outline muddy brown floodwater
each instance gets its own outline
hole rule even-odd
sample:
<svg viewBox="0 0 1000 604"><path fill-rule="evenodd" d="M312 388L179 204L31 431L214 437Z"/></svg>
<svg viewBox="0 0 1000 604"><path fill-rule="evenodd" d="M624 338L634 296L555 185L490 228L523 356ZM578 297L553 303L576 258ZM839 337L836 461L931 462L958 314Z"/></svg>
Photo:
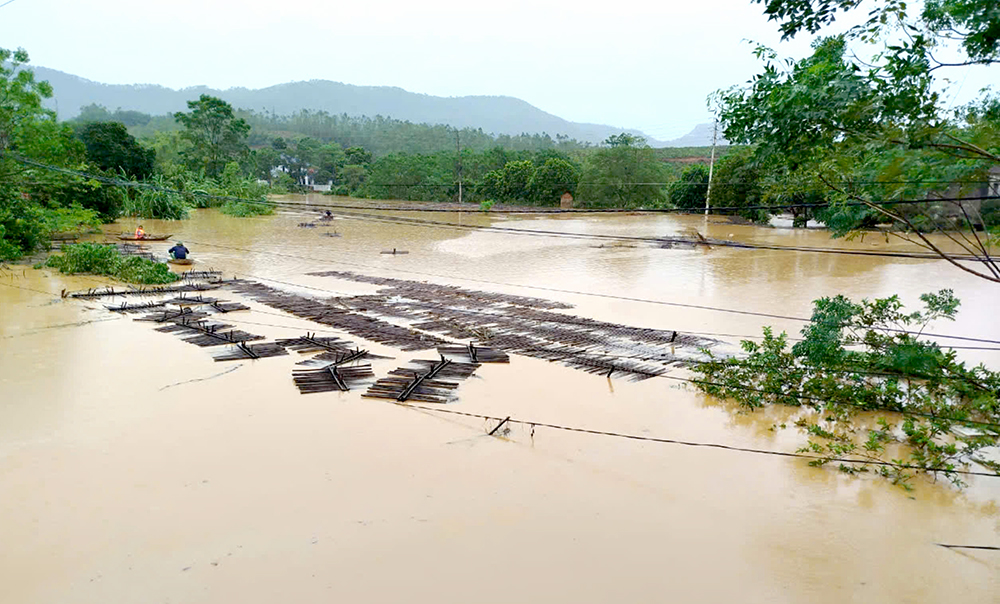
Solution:
<svg viewBox="0 0 1000 604"><path fill-rule="evenodd" d="M101 300L60 299L59 292L103 285L106 281L14 266L0 273L0 602L69 603L146 602L833 602L998 602L1000 553L943 549L934 543L1000 545L1000 480L974 478L964 491L918 479L912 494L873 478L852 479L793 459L613 438L515 424L505 439L486 436L490 421L419 411L359 397L360 391L299 395L290 377L298 355L216 364L207 351L105 310ZM236 220L206 209L181 223L143 221L148 232L171 233L192 249L197 265L318 297L373 293L376 286L305 273L338 270L561 301L575 306L565 312L628 325L711 334L757 335L765 323L797 333L800 323L621 299L667 301L808 317L811 300L826 295L877 296L898 293L910 304L923 292L949 286L963 301L957 322L932 326L937 332L1000 340L996 288L940 261L733 249L658 249L647 245L594 247L601 242L344 219L304 229L302 212ZM790 451L802 442L793 431L771 431L782 410L748 414L663 379L615 380L516 354L509 365L486 365L460 386L452 410L633 434ZM678 235L697 228L707 237L797 245L905 249L883 241L833 242L823 233L706 223L703 217L562 215L539 217L448 213L410 216L464 224L641 236ZM251 301L252 308L225 320L270 339L295 337L307 330L353 338ZM376 375L422 355L360 341L390 359L375 363ZM962 349L962 358L1000 368L1000 351ZM149 245L162 256L170 242ZM613 299L567 292L612 293ZM123 222L108 233L135 227Z"/></svg>

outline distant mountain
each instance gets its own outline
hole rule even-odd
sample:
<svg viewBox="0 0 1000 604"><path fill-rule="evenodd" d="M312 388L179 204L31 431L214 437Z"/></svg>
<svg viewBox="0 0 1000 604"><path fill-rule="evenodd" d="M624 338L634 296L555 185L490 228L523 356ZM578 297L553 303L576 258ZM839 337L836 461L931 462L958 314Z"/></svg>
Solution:
<svg viewBox="0 0 1000 604"><path fill-rule="evenodd" d="M84 106L95 103L113 110L119 108L156 115L187 110L186 102L204 94L216 96L239 108L285 115L305 109L355 116L382 116L419 123L445 124L460 128L471 127L495 134L547 133L551 136L565 135L580 141L599 143L611 135L625 131L647 138L651 146L664 146L663 141L657 141L637 130L625 130L606 125L571 122L543 111L517 98L501 96L440 97L409 92L397 87L357 86L324 80L293 82L260 89L234 88L218 90L200 86L176 90L152 84L124 85L103 84L44 67L35 67L36 78L50 82L55 92L50 105L58 110L61 119L72 119Z"/></svg>
<svg viewBox="0 0 1000 604"><path fill-rule="evenodd" d="M664 142L657 146L670 147L698 147L711 146L713 141L713 123L703 123L696 126L687 134L679 138ZM720 131L716 144L720 146L724 146L730 144L723 137Z"/></svg>

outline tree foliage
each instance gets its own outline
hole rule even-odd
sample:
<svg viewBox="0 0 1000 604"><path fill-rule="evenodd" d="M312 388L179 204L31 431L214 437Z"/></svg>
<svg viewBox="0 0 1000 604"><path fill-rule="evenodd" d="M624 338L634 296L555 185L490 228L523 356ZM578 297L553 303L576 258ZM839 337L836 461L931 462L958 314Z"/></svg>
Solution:
<svg viewBox="0 0 1000 604"><path fill-rule="evenodd" d="M228 103L220 99L202 94L197 101L188 101L189 112L179 112L174 115L176 121L184 127L181 137L190 144L190 148L182 152L190 169L203 171L208 177L214 177L220 174L228 162L244 160L250 152L246 141L251 127L244 119L235 116L233 109Z"/></svg>
<svg viewBox="0 0 1000 604"><path fill-rule="evenodd" d="M957 65L987 65L1000 60L996 34L1000 16L995 2L980 0L933 0L917 9L895 0L878 0L866 21L839 34L816 39L812 55L799 61L780 61L773 51L759 46L755 52L764 63L763 71L744 87L734 87L717 95L727 140L755 146L756 161L782 177L769 179L768 189L784 185L783 190L765 196L792 201L796 197L820 197L833 205L820 214L838 237L880 223L893 223L896 230L913 234L905 237L946 257L922 232L940 230L964 251L984 259L984 269L960 267L983 278L1000 282L1000 273L985 247L971 238L950 234L957 227L990 226L978 203L960 199L983 190L989 170L1000 166L1000 118L989 109L999 102L988 93L973 104L951 111L943 100L939 72ZM857 8L855 0L769 0L765 12L779 23L786 38L803 31L816 32L836 21L838 12ZM939 60L938 55L956 44L965 57L952 63ZM892 205L895 200L943 199L942 203ZM787 183L799 184L801 191L790 191Z"/></svg>
<svg viewBox="0 0 1000 604"><path fill-rule="evenodd" d="M663 184L664 172L655 153L641 137L635 137L624 133L606 140L603 147L588 155L581 178L582 184L579 189L579 198L584 204L596 206L636 207L655 207L663 205L666 200Z"/></svg>
<svg viewBox="0 0 1000 604"><path fill-rule="evenodd" d="M81 127L77 134L85 145L87 160L93 165L104 171L123 173L130 178L143 179L152 175L155 161L155 151L142 147L128 132L124 124L110 121L89 123Z"/></svg>
<svg viewBox="0 0 1000 604"><path fill-rule="evenodd" d="M668 190L671 203L677 208L696 210L705 208L709 179L709 167L699 164L694 164L685 169L678 180L671 183Z"/></svg>
<svg viewBox="0 0 1000 604"><path fill-rule="evenodd" d="M921 296L924 309L907 313L898 297L854 302L843 296L815 300L811 323L802 330L802 341L789 348L786 333L775 336L771 328L765 328L763 342L742 341L744 356L737 358L717 358L710 354L710 362L693 367L705 379L696 381L697 387L709 394L734 400L750 410L777 404L802 408L794 422L810 439L801 451L817 456L812 465L822 465L844 458L856 459L858 463L840 463L840 470L849 473L873 471L907 488L915 472L943 475L959 486L963 481L955 471L975 463L1000 473L1000 465L979 454L980 450L1000 443L1000 401L1000 375L981 366L970 367L958 360L956 352L919 338L923 331L932 321L953 320L960 304L949 289ZM892 444L905 446L905 457L896 457ZM879 414L875 420L866 412Z"/></svg>

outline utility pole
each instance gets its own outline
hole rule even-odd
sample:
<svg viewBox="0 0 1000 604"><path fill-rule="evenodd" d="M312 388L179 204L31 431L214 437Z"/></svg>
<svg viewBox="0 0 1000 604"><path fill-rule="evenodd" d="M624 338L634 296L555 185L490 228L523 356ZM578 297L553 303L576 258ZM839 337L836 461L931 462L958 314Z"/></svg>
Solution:
<svg viewBox="0 0 1000 604"><path fill-rule="evenodd" d="M707 194L706 192L705 216L707 216L709 212L712 186L714 164L718 130L718 120L717 116L714 122L713 137L708 183Z"/></svg>
<svg viewBox="0 0 1000 604"><path fill-rule="evenodd" d="M458 201L461 205L463 201L463 194L462 171L461 158L460 135L460 131L456 129L457 162L457 167L459 192Z"/></svg>

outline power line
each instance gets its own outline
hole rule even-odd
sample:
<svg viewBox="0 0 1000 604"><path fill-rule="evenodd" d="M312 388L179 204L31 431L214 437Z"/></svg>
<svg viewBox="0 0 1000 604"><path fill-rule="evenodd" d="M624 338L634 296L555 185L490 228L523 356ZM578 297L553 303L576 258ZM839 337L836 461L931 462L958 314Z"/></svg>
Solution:
<svg viewBox="0 0 1000 604"><path fill-rule="evenodd" d="M0 4L0 8L2 8L14 2L16 0L7 0L7 2L5 2L2 4Z"/></svg>
<svg viewBox="0 0 1000 604"><path fill-rule="evenodd" d="M877 460L858 459L834 457L823 457L797 453L769 450L707 442L690 441L638 435L526 420L517 419L510 417L500 417L400 402L389 402L402 407L417 409L434 413L450 414L468 417L518 424L531 427L541 427L564 431L619 438L631 440L692 447L711 448L735 452L749 453L821 461L881 466L932 472L939 472L995 478L1000 478L1000 474L978 471L948 468L928 467Z"/></svg>

